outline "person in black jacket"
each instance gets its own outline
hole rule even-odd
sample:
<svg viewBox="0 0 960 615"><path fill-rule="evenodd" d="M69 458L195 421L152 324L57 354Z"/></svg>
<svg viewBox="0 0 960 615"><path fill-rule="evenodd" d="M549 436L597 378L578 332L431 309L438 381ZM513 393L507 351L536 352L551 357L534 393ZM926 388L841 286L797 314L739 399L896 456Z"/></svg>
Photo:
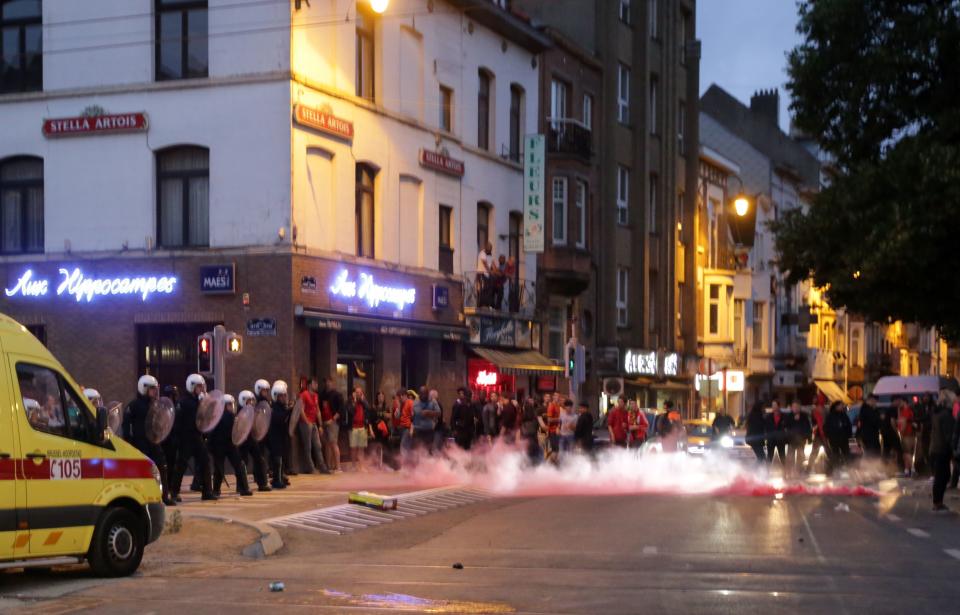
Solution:
<svg viewBox="0 0 960 615"><path fill-rule="evenodd" d="M218 498L213 494L208 452L204 444L203 437L196 424L199 403L206 390L205 378L198 374L191 374L186 381L186 393L180 403L180 409L177 413L174 428L179 440L178 458L173 482L171 486L172 494L175 498L179 496L180 488L189 460L193 457L195 472L200 474L200 484L203 500L214 500Z"/></svg>
<svg viewBox="0 0 960 615"><path fill-rule="evenodd" d="M457 398L454 402L451 413L450 423L456 445L465 450L470 450L474 438L477 431L476 418L475 410L470 401L470 396L468 391L463 386L457 389Z"/></svg>
<svg viewBox="0 0 960 615"><path fill-rule="evenodd" d="M765 420L765 433L767 449L767 462L772 463L775 453L778 453L781 465L786 468L787 419L778 402L775 400L771 402L772 412L766 415Z"/></svg>
<svg viewBox="0 0 960 615"><path fill-rule="evenodd" d="M160 445L163 451L165 458L167 471L165 478L167 487L173 484L179 448L179 443L176 432L172 430L170 434ZM175 412L179 410L180 393L179 388L175 385L164 385L161 394L171 400L174 406Z"/></svg>
<svg viewBox="0 0 960 615"><path fill-rule="evenodd" d="M272 409L270 423L267 438L270 455L272 474L271 486L275 489L284 489L289 483L285 477L284 460L286 456L286 447L289 440L289 429L290 409L288 405L288 388L286 382L278 380L273 383L271 389Z"/></svg>
<svg viewBox="0 0 960 615"><path fill-rule="evenodd" d="M254 437L251 431L246 440L239 446L239 453L242 461L250 458L252 465L253 475L260 492L266 492L271 491L268 480L263 448L260 443ZM241 408L248 405L255 407L259 401L256 394L248 390L239 392L238 399ZM269 388L269 384L264 380L259 382Z"/></svg>
<svg viewBox="0 0 960 615"><path fill-rule="evenodd" d="M215 495L219 497L221 492L221 485L224 481L224 466L225 460L229 460L234 471L236 480L236 492L242 496L252 496L248 483L246 468L233 441L233 431L236 408L236 403L233 397L225 394L223 398L224 404L224 412L219 422L210 435L208 443L213 459L213 490Z"/></svg>
<svg viewBox="0 0 960 615"><path fill-rule="evenodd" d="M954 453L952 445L955 428L955 422L952 411L956 396L951 391L944 389L940 393L935 413L931 421L930 444L929 455L934 472L933 493L933 511L938 512L945 512L949 509L943 503L944 494L950 478L950 463Z"/></svg>
<svg viewBox="0 0 960 615"><path fill-rule="evenodd" d="M594 424L594 420L588 404L582 401L579 405L579 414L574 433L575 442L579 445L581 451L589 455L593 455L594 441L593 428Z"/></svg>
<svg viewBox="0 0 960 615"><path fill-rule="evenodd" d="M766 459L765 450L765 434L766 428L763 403L759 400L754 403L744 421L746 426L745 442L753 449L759 463L765 463Z"/></svg>
<svg viewBox="0 0 960 615"><path fill-rule="evenodd" d="M870 395L867 399L861 406L857 421L857 436L861 443L865 458L879 458L881 454L880 436L881 422L881 416L877 408L878 398L874 395Z"/></svg>
<svg viewBox="0 0 960 615"><path fill-rule="evenodd" d="M129 403L123 419L122 430L124 439L130 443L153 461L156 465L160 474L161 480L163 502L168 506L175 506L176 502L170 491L169 474L164 451L161 445L152 443L146 436L146 421L151 403L158 398L158 383L155 377L148 375L144 375L139 379L137 387L138 391L136 398Z"/></svg>
<svg viewBox="0 0 960 615"><path fill-rule="evenodd" d="M791 413L786 417L787 421L786 427L788 450L787 457L788 461L787 468L791 474L800 474L806 462L805 457L805 448L812 435L812 428L809 415L803 412L799 402L795 400L791 405Z"/></svg>
<svg viewBox="0 0 960 615"><path fill-rule="evenodd" d="M824 422L824 433L828 447L828 473L832 473L836 469L842 467L850 458L849 439L852 435L852 426L843 403L838 400L831 404L829 412Z"/></svg>

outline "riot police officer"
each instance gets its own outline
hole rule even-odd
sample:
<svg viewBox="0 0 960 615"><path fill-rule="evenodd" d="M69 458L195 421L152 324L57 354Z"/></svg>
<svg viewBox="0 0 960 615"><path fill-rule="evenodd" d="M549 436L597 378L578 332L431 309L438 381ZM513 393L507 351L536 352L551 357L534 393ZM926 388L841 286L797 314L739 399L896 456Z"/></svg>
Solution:
<svg viewBox="0 0 960 615"><path fill-rule="evenodd" d="M168 485L173 485L175 477L174 475L176 468L178 456L179 444L178 437L174 430L170 434L161 444L167 464L167 471L166 480ZM162 388L162 396L170 399L174 406L175 412L179 410L179 389L176 385L168 384Z"/></svg>
<svg viewBox="0 0 960 615"><path fill-rule="evenodd" d="M144 375L139 378L137 386L137 397L129 403L125 412L121 429L124 439L150 458L156 465L160 474L163 502L168 506L175 506L174 494L170 490L168 470L164 453L161 446L150 441L146 434L146 425L147 417L151 403L160 396L157 379L150 375Z"/></svg>
<svg viewBox="0 0 960 615"><path fill-rule="evenodd" d="M90 401L94 408L98 408L103 405L101 396L99 392L95 389L91 388L86 388L83 392L85 397Z"/></svg>
<svg viewBox="0 0 960 615"><path fill-rule="evenodd" d="M242 496L252 496L253 494L249 489L246 468L233 441L233 429L237 410L234 398L230 395L224 394L223 398L224 406L224 412L219 422L210 435L208 443L213 459L213 491L216 496L220 496L221 485L224 480L224 461L228 458L235 473L237 493Z"/></svg>
<svg viewBox="0 0 960 615"><path fill-rule="evenodd" d="M264 492L271 491L270 487L267 480L267 473L263 455L263 451L260 443L256 441L252 432L245 441L239 448L240 458L245 460L249 455L252 463L253 474L258 487L258 491ZM238 400L241 408L247 405L255 406L257 403L257 398L255 394L247 389L239 393Z"/></svg>
<svg viewBox="0 0 960 615"><path fill-rule="evenodd" d="M173 489L175 497L179 495L180 487L190 458L194 459L195 472L200 473L202 500L216 500L217 498L213 493L208 454L203 441L203 437L196 424L197 414L200 400L205 392L206 384L204 378L198 374L191 374L186 381L186 393L181 401L176 417L174 429L179 439L178 458L174 475Z"/></svg>
<svg viewBox="0 0 960 615"><path fill-rule="evenodd" d="M289 440L288 428L290 415L290 410L288 406L288 394L287 385L283 380L278 380L271 386L271 397L273 401L270 425L267 438L271 461L271 467L273 475L271 486L275 489L284 489L287 485L284 474L284 460L286 453L286 444Z"/></svg>

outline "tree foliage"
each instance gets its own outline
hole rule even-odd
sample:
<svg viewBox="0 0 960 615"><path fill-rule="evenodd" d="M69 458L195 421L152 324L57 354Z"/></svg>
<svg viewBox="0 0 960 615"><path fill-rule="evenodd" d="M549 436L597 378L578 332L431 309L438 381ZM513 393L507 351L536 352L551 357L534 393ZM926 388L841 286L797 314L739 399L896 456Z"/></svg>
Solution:
<svg viewBox="0 0 960 615"><path fill-rule="evenodd" d="M875 320L897 319L942 327L946 331L960 331L960 0L802 0L798 30L804 41L789 54L789 88L794 98L791 107L797 127L817 139L835 163L832 181L814 197L809 210L789 212L774 224L781 267L793 284L812 276L816 285L827 288L827 300Z"/></svg>

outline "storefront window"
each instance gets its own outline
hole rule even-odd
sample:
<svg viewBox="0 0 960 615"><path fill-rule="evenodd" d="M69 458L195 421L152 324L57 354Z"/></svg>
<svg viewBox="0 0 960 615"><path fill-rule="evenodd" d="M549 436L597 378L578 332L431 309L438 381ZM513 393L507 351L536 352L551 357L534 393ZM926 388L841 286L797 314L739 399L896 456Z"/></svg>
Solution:
<svg viewBox="0 0 960 615"><path fill-rule="evenodd" d="M211 330L217 323L184 323L180 324L150 324L137 326L138 374L150 374L158 379L161 389L167 385L175 385L182 391L188 375L197 371L197 338L202 334Z"/></svg>

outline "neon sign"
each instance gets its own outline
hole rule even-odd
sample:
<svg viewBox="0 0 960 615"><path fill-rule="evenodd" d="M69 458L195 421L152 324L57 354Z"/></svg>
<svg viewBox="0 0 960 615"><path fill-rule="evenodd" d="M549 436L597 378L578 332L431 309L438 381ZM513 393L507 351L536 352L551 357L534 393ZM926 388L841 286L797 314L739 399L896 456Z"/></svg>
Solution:
<svg viewBox="0 0 960 615"><path fill-rule="evenodd" d="M624 359L624 371L629 374L657 375L657 355L656 351L639 351L627 350Z"/></svg>
<svg viewBox="0 0 960 615"><path fill-rule="evenodd" d="M95 296L115 296L140 295L142 301L146 301L152 294L173 294L178 280L173 276L162 276L99 278L86 277L78 267L71 270L59 268L60 282L56 289L56 296L68 295L74 297L77 302L91 302ZM12 289L4 289L7 297L21 296L34 298L47 296L50 289L49 279L34 279L33 270L27 270L18 280Z"/></svg>
<svg viewBox="0 0 960 615"><path fill-rule="evenodd" d="M677 376L679 372L679 353L670 353L663 356L663 375L668 376Z"/></svg>
<svg viewBox="0 0 960 615"><path fill-rule="evenodd" d="M479 386L495 386L498 382L498 376L497 372L490 372L483 370L478 372L476 379L476 384Z"/></svg>
<svg viewBox="0 0 960 615"><path fill-rule="evenodd" d="M338 274L329 290L331 294L347 299L358 299L365 302L370 308L376 308L382 303L392 304L399 310L403 310L407 305L411 305L415 302L416 294L416 288L393 287L378 285L371 274L359 273L359 280L350 280L348 271L344 269Z"/></svg>

